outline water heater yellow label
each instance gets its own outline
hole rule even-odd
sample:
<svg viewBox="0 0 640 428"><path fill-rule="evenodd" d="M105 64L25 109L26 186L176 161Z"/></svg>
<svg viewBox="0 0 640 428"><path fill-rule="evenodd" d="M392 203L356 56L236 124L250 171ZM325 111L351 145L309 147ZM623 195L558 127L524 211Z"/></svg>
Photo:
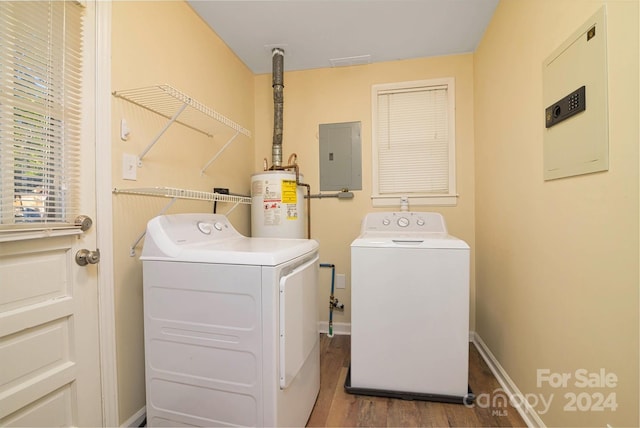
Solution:
<svg viewBox="0 0 640 428"><path fill-rule="evenodd" d="M281 188L282 192L282 203L291 204L297 204L297 186L295 180L282 180Z"/></svg>

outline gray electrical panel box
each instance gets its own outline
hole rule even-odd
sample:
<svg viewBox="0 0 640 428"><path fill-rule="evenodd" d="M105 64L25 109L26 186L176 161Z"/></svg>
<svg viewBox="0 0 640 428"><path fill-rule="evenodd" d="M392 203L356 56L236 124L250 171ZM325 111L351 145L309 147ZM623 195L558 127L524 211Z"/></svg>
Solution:
<svg viewBox="0 0 640 428"><path fill-rule="evenodd" d="M319 129L320 191L362 190L361 143L361 122L346 122L342 123L320 124Z"/></svg>
<svg viewBox="0 0 640 428"><path fill-rule="evenodd" d="M545 60L543 68L544 154L544 179L549 180L608 170L608 117L606 31L606 9L603 7L586 22Z"/></svg>

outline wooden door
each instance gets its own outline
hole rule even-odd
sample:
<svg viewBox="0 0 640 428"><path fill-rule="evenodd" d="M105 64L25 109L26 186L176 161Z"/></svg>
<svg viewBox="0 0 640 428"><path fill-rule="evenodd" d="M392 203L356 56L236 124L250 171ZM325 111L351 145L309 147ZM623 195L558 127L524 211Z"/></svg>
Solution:
<svg viewBox="0 0 640 428"><path fill-rule="evenodd" d="M41 230L0 235L0 426L101 426L103 422L102 412L98 312L98 265L92 264L82 267L75 262L75 255L81 249L96 250L96 224L88 230ZM95 110L94 55L92 40L95 36L90 29L87 34L87 65L84 106L86 111L83 124L81 213L95 219ZM86 26L93 28L95 8L94 2L86 2Z"/></svg>

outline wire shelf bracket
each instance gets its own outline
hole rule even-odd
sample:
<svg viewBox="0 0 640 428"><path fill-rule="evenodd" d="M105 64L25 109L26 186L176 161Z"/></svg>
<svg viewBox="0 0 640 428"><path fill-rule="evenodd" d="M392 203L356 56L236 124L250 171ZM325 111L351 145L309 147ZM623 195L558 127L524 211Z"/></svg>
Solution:
<svg viewBox="0 0 640 428"><path fill-rule="evenodd" d="M150 143L140 154L137 159L138 167L142 167L142 159L151 149L158 141L162 136L177 119L180 114L185 110L188 104L184 103L178 110L170 119L169 121L153 139Z"/></svg>
<svg viewBox="0 0 640 428"><path fill-rule="evenodd" d="M203 175L207 169L222 153L236 138L239 134L239 132L236 132L227 142L218 152L215 156L210 159L201 170L200 173L201 177Z"/></svg>
<svg viewBox="0 0 640 428"><path fill-rule="evenodd" d="M251 132L235 122L180 91L167 84L146 87L112 92L113 96L123 99L133 104L153 112L169 120L169 121L138 156L138 167L142 166L142 160L173 123L179 123L191 129L211 137L229 128L237 132L202 170L201 174L240 133L251 138Z"/></svg>
<svg viewBox="0 0 640 428"><path fill-rule="evenodd" d="M113 194L121 194L158 197L170 198L172 200L160 210L157 215L162 215L179 199L194 200L214 202L227 202L235 204L227 211L225 215L229 214L240 204L251 204L251 197L231 195L167 187L153 187L151 188L133 188L129 189L113 188ZM135 249L146 234L146 229L136 239L131 245L129 249L129 256L134 257L137 255Z"/></svg>
<svg viewBox="0 0 640 428"><path fill-rule="evenodd" d="M130 257L135 257L136 253L135 249L136 247L144 237L146 234L146 230L145 230L140 234L139 234L135 241L132 243L129 249L129 253ZM157 215L162 215L176 202L177 198L173 197L171 200L164 208L159 211Z"/></svg>

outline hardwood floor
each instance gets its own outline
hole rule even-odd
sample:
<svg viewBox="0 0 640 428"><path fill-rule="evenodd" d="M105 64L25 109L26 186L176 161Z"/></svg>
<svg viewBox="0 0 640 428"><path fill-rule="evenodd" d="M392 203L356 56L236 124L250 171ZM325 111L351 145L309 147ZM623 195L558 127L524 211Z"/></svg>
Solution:
<svg viewBox="0 0 640 428"><path fill-rule="evenodd" d="M344 382L348 371L350 356L350 335L337 335L329 339L326 334L321 334L321 383L320 392L307 425L311 427L509 427L522 427L526 426L516 409L507 404L506 394L502 389L473 344L470 344L469 367L469 384L475 395L483 394L482 405L478 402L471 407L467 407L461 404L451 404L422 401L413 401L349 394L344 391ZM494 401L493 406L486 401Z"/></svg>

